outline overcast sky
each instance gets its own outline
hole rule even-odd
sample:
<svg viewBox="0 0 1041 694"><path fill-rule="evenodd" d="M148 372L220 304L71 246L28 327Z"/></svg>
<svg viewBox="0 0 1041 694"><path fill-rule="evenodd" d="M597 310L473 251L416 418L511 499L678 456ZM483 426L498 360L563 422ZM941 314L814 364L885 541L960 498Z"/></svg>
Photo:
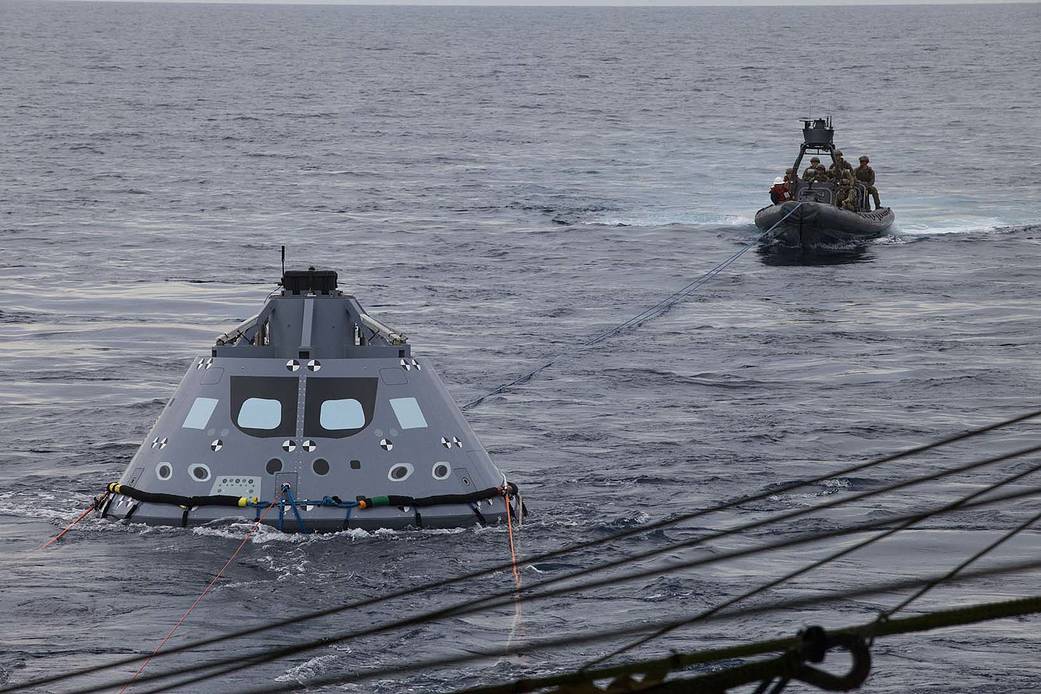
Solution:
<svg viewBox="0 0 1041 694"><path fill-rule="evenodd" d="M1038 4L1041 0L125 0L129 1L212 2L246 4L340 4L363 5L445 5L545 6L630 6L651 7L690 6L751 6L774 5L896 5L919 4Z"/></svg>

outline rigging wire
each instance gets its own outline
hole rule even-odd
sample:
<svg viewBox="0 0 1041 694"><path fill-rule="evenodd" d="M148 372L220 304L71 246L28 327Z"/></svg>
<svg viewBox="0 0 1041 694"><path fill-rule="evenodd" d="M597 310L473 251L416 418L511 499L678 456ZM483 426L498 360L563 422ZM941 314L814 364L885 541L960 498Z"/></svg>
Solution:
<svg viewBox="0 0 1041 694"><path fill-rule="evenodd" d="M661 573L666 573L691 566L688 562L659 569L651 569L635 574L566 587L532 595L513 596L515 591L509 590L470 602L451 606L440 610L334 637L329 637L271 651L273 659L338 642L451 616L458 616L500 607L515 599L522 601L542 599L573 591L586 589ZM824 509L833 507L933 479L1041 450L1039 446L961 466L952 470L944 470L925 476L845 498L840 498L824 504L787 513L782 516L751 523L636 555L543 581L529 587L536 588L626 563L635 559L644 558L682 547L698 544L708 539L723 537L745 530L763 526L782 520L786 520ZM210 664L216 666L236 660L231 658ZM162 674L141 679L145 681L168 676ZM484 604L489 601L508 596L508 600Z"/></svg>
<svg viewBox="0 0 1041 694"><path fill-rule="evenodd" d="M239 663L193 676L173 683L162 684L155 687L138 692L138 694L156 694L167 691L175 691L194 684L212 679L250 667L255 664L260 665L264 661L257 661L256 663L250 662L243 666Z"/></svg>
<svg viewBox="0 0 1041 694"><path fill-rule="evenodd" d="M156 655L166 644L183 624L194 610L211 591L260 527L264 517L278 504L285 491L280 491L278 495L258 517L231 555L206 586L196 599L164 636L149 656L143 660L134 674L122 687L119 694L124 694Z"/></svg>
<svg viewBox="0 0 1041 694"><path fill-rule="evenodd" d="M514 386L527 382L562 358L578 350L586 349L629 329L639 326L651 319L661 316L673 306L699 289L706 283L731 265L755 245L762 240L804 204L799 202L774 224L729 257L699 277L656 304L647 308L620 324L596 334L575 347L558 353L539 366L506 383L501 384L487 393L471 400L460 407L464 412L480 405L488 398L505 392Z"/></svg>
<svg viewBox="0 0 1041 694"><path fill-rule="evenodd" d="M737 603L759 594L887 538L933 516L954 510L971 501L1000 488L1020 480L1041 469L1040 463L1023 471L994 483L943 506L910 519L880 533L786 574L769 582L716 605L694 616L680 625L661 628L648 635L629 643L593 660L582 666L581 670L586 670L617 656L635 649L676 630L702 620ZM998 541L989 546L973 557L968 563L978 559L1018 533L1041 519L1041 512ZM929 589L924 587L919 593L883 615L887 618ZM965 567L967 563L954 570L952 576Z"/></svg>
<svg viewBox="0 0 1041 694"><path fill-rule="evenodd" d="M829 564L855 552L907 529L921 521L942 513L953 511L977 498L1018 481L1041 469L1040 463L958 499L945 506L909 519L877 535L839 550L829 556L797 569L758 587L722 602L718 605L694 616L688 621L676 626L663 627L654 633L615 649L603 656L583 665L581 669L586 670L668 634L730 607L736 603L781 585L813 570ZM980 558L1013 536L1041 519L1041 512L1008 535L984 549L971 560ZM892 614L905 607L916 595L893 609ZM966 564L958 568L965 568Z"/></svg>
<svg viewBox="0 0 1041 694"><path fill-rule="evenodd" d="M654 629L655 625L642 624L617 628L608 633L602 632L572 634L562 637L528 642L511 647L473 651L456 656L416 661L359 672L333 675L292 683L287 682L245 690L242 694L268 694L349 683L404 674L411 672L499 657L596 643L620 636L639 634ZM839 593L826 593L790 599L773 604L752 606L711 616L710 621L720 621L759 615L780 610L791 610L815 606L821 603L865 597L912 589L939 577L935 576L928 579L912 578L870 584ZM687 659L686 664L749 656L779 650L792 643L790 638L718 650L711 658ZM1023 572L1041 568L1041 559L1032 559L968 572L960 575L959 582ZM927 620L918 619L928 614L880 623L876 621L846 630L879 636L905 633L904 623L920 625ZM1030 609L1019 614L1041 613L1041 595L1007 602L1028 604ZM530 691L518 687L513 683L497 690L505 692ZM994 608L1007 603L978 605L989 614L996 612ZM582 681L588 680L592 674L599 680L601 673L583 673ZM662 660L666 663L680 660L674 655ZM462 690L468 694L487 689ZM665 624L682 622L685 618ZM730 655L731 651L742 655Z"/></svg>
<svg viewBox="0 0 1041 694"><path fill-rule="evenodd" d="M563 686L626 675L677 670L695 665L749 657L785 650L797 644L796 638L781 638L685 653L674 652L669 656L620 665L615 665L593 671L579 671L524 679L505 684L479 686L456 691L452 694L523 694L548 687ZM1041 613L1041 594L999 602L984 603L902 618L886 622L873 621L863 625L829 631L834 634L859 634L870 639L887 636L908 634L1005 618ZM1000 568L980 571L972 575L971 579L1011 574L1041 566L1041 561L1035 560L1027 564L1009 565ZM901 587L890 583L890 589L902 590L912 586L905 582ZM880 594L886 591L877 585L870 594ZM836 599L863 597L846 593ZM963 574L962 579L971 578Z"/></svg>
<svg viewBox="0 0 1041 694"><path fill-rule="evenodd" d="M446 617L458 617L511 605L513 600L526 602L548 598L580 590L610 586L652 576L671 574L683 569L689 569L767 552L881 528L891 523L899 523L920 516L921 512L912 514L839 527L825 532L804 534L759 546L727 551L661 567L654 567L573 586L565 586L529 595L514 596L514 591L507 591L505 600L487 603L483 600L457 604L446 608L404 619L329 636L293 645L274 648L244 656L232 656L208 662L205 667L229 665L235 662L254 664L259 658L261 662L271 661L326 646L347 642L358 638L431 622ZM1041 494L1041 487L1030 487L1025 490L985 499L972 504L962 505L958 510L966 510ZM195 671L196 665L172 669L145 677L141 681L164 679ZM120 686L123 681L116 681L94 688L76 691L77 693Z"/></svg>
<svg viewBox="0 0 1041 694"><path fill-rule="evenodd" d="M608 536L572 544L562 548L522 559L522 563L533 564L656 530L736 507L743 504L761 501L773 496L831 479L865 471L878 466L976 437L1041 416L1041 408L984 426L968 430L862 463L857 464L809 479L789 482L768 490L730 500L709 508L682 514L618 532ZM139 662L149 657L159 658L325 617L456 584L511 569L512 561L465 574L404 589L375 597L314 611L276 622L271 622L173 647L150 656L146 654L39 678L27 682L0 687L0 694L32 688Z"/></svg>
<svg viewBox="0 0 1041 694"><path fill-rule="evenodd" d="M928 582L911 595L892 608L883 612L880 616L881 622L890 619L893 615L902 610L937 586L954 578L962 571L969 566L993 551L1006 542L1037 523L1041 518L1041 512L1039 512L960 563L946 574L936 580Z"/></svg>

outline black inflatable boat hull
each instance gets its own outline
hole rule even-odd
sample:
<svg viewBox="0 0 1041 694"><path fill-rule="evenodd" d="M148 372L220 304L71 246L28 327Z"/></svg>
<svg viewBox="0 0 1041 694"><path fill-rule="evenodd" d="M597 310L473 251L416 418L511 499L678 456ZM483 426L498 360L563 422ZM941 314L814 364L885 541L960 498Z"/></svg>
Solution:
<svg viewBox="0 0 1041 694"><path fill-rule="evenodd" d="M761 209L756 213L755 222L758 228L764 231L774 228L764 243L789 248L807 250L829 250L851 248L884 234L894 222L895 215L890 208L864 212L854 212L841 209L829 204L789 201Z"/></svg>

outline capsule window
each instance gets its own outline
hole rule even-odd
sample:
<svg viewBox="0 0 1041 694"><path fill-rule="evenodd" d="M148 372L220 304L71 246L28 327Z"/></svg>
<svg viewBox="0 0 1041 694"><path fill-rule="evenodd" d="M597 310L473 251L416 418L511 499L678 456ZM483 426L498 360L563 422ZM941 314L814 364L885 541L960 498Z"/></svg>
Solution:
<svg viewBox="0 0 1041 694"><path fill-rule="evenodd" d="M156 467L156 475L158 479L162 481L169 480L172 476L173 472L172 467L169 463L161 462Z"/></svg>
<svg viewBox="0 0 1041 694"><path fill-rule="evenodd" d="M391 467L388 473L388 478L390 481L399 482L406 480L411 476L414 470L413 465L406 463L401 463Z"/></svg>
<svg viewBox="0 0 1041 694"><path fill-rule="evenodd" d="M282 404L277 400L252 397L245 400L240 408L236 423L240 428L251 429L272 430L277 428L281 422Z"/></svg>
<svg viewBox="0 0 1041 694"><path fill-rule="evenodd" d="M274 377L230 376L230 401L229 406L231 420L239 430L248 435L258 437L284 438L292 436L296 433L299 381L298 377Z"/></svg>
<svg viewBox="0 0 1041 694"><path fill-rule="evenodd" d="M188 469L189 475L193 480L201 482L208 481L211 477L211 472L208 466L204 464L191 464Z"/></svg>
<svg viewBox="0 0 1041 694"><path fill-rule="evenodd" d="M309 377L307 381L304 415L304 436L308 438L342 438L356 435L373 422L379 379L359 377Z"/></svg>
<svg viewBox="0 0 1041 694"><path fill-rule="evenodd" d="M438 462L434 464L432 471L432 475L435 480L443 480L448 478L451 473L451 465L447 462Z"/></svg>
<svg viewBox="0 0 1041 694"><path fill-rule="evenodd" d="M320 424L322 428L330 431L363 429L366 423L365 414L361 402L355 399L335 399L323 401L320 408Z"/></svg>
<svg viewBox="0 0 1041 694"><path fill-rule="evenodd" d="M205 429L212 414L219 400L212 398L198 397L194 401L186 416L182 427L193 429Z"/></svg>
<svg viewBox="0 0 1041 694"><path fill-rule="evenodd" d="M426 428L428 425L417 399L412 397L402 398L390 399L390 403L397 419L402 429L407 429Z"/></svg>

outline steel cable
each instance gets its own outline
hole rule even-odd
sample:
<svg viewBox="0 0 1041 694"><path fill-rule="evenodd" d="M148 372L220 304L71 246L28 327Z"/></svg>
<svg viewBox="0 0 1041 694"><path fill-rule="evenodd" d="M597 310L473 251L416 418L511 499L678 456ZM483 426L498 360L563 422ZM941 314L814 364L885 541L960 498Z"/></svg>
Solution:
<svg viewBox="0 0 1041 694"><path fill-rule="evenodd" d="M780 638L688 653L673 653L665 657L603 668L593 671L580 671L525 679L505 684L487 685L457 690L452 694L523 694L548 687L568 685L612 678L623 675L677 670L695 665L756 656L785 650L798 644L797 638ZM833 630L829 633L859 634L869 639L880 637L915 633L997 619L1041 613L1041 595L1000 602L977 604L883 622L875 621L862 625ZM1029 562L1010 564L961 576L963 580L1007 575L1041 567L1041 561L1034 560ZM854 598L884 593L888 590L902 590L915 587L913 582L903 581L884 585L876 585L855 595L850 592L837 596L825 596L823 600ZM799 606L789 601L786 607L801 607L807 599L799 599ZM736 616L750 615L756 608L751 608Z"/></svg>
<svg viewBox="0 0 1041 694"><path fill-rule="evenodd" d="M802 535L759 546L730 551L660 567L654 567L630 573L571 586L565 586L537 593L515 596L513 590L504 592L505 599L494 602L486 602L496 596L458 604L442 609L408 618L288 646L279 647L245 656L233 656L205 663L206 668L231 665L236 662L253 664L258 659L271 661L323 647L346 642L359 638L422 624L448 617L458 617L508 606L515 602L526 602L554 597L568 593L615 585L653 576L670 574L685 569L689 569L753 555L880 528L893 523L900 523L923 515L919 513L912 514L841 527L828 531ZM1032 487L1025 490L961 506L958 510L967 510L999 502L1024 498L1041 493L1041 487ZM147 681L170 678L195 671L197 664L153 674L138 681ZM120 680L102 685L100 689L118 687L124 683ZM1040 446L1026 450L1033 452L1041 450ZM96 686L78 693L97 690ZM1006 459L1016 456L1011 454L999 458ZM547 582L533 585L540 588ZM935 514L936 510L923 512ZM998 460L988 459L988 463Z"/></svg>
<svg viewBox="0 0 1041 694"><path fill-rule="evenodd" d="M607 537L594 539L523 559L521 564L533 564L656 530L736 507L742 504L755 502L799 488L864 471L881 465L986 434L993 431L1041 416L1041 410L1035 410L1018 416L956 434L931 442L805 480L790 482L769 490L731 500L706 509L683 514L619 532ZM464 582L511 569L511 562L375 597L319 610L283 620L264 624L166 649L150 657L159 658L312 620ZM92 666L32 680L27 682L0 687L0 694L32 688L139 662L151 656L139 655L100 665Z"/></svg>
<svg viewBox="0 0 1041 694"><path fill-rule="evenodd" d="M932 512L908 520L867 539L832 554L719 604L694 616L682 624L661 629L619 648L584 665L581 669L586 670L624 653L644 645L677 629L688 626L737 603L759 594L887 538L937 514L954 510L971 501L1002 487L1020 480L1041 469L1040 463L1023 471L978 490ZM1041 514L1038 514L951 572L951 577L966 566L1041 519ZM884 615L887 617L904 607L929 589L925 588Z"/></svg>
<svg viewBox="0 0 1041 694"><path fill-rule="evenodd" d="M943 583L951 580L966 568L993 551L1006 542L1037 523L1041 520L1041 512L1039 512L963 561L937 580L928 582L910 596L892 608L883 612L879 617L883 621L890 619L893 615L902 610L934 588Z"/></svg>
<svg viewBox="0 0 1041 694"><path fill-rule="evenodd" d="M614 629L609 633L582 633L520 644L507 648L481 650L453 657L412 661L406 664L376 668L359 673L333 675L311 679L301 683L284 683L245 690L243 694L267 694L351 683L481 660L529 653L544 649L551 650L595 643L617 637L642 633L657 627L644 624ZM839 593L831 593L794 598L762 606L752 606L711 616L708 621L721 621L764 614L775 611L798 609L835 601L866 597L915 588L936 579L935 575L928 579L912 578L872 584ZM692 662L711 662L726 658L743 657L781 650L792 643L792 638L752 644L750 648L721 649L715 653L709 651L710 658L699 659ZM967 581L1022 572L1041 568L1041 558L963 573L958 580ZM856 631L871 635L892 635L904 633L895 619L887 623L872 622L866 625L840 631ZM511 692L530 691L511 684L500 688L483 688L464 690L456 694L486 694L491 691ZM1041 595L1022 600L1031 600L1032 609L1028 613L1041 612ZM605 677L601 673L584 672L582 680ZM683 622L685 618L666 623L665 626ZM678 660L673 656L662 660L666 663ZM909 622L917 618L908 618Z"/></svg>
<svg viewBox="0 0 1041 694"><path fill-rule="evenodd" d="M471 400L461 406L462 410L467 411L480 405L488 398L505 392L512 387L529 381L535 376L575 350L587 348L663 314L670 308L691 294L735 262L752 247L762 240L797 210L803 203L799 202L773 225L732 255L699 277L656 304L647 308L624 322L595 335L575 347L556 354L543 364L506 383L501 384L487 393Z"/></svg>

